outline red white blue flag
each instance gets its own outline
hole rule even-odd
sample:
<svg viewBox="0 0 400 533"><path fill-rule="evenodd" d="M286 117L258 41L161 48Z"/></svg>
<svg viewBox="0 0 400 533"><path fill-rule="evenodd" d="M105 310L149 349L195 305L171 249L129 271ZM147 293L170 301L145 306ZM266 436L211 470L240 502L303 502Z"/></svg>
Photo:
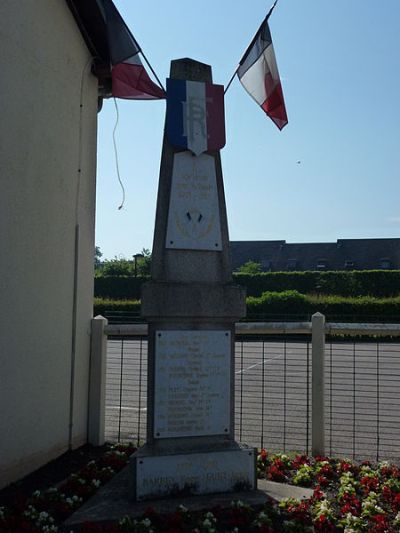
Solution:
<svg viewBox="0 0 400 533"><path fill-rule="evenodd" d="M270 32L268 24L268 18L272 11L271 10L261 25L253 40L240 62L237 72L238 77L242 85L254 100L260 105L263 110L271 119L279 129L282 129L288 122L282 88Z"/></svg>
<svg viewBox="0 0 400 533"><path fill-rule="evenodd" d="M139 57L141 50L138 44L113 3L112 0L97 0L102 12L106 26L111 65L112 89L112 96L127 99L160 99L165 98L164 91L151 80Z"/></svg>
<svg viewBox="0 0 400 533"><path fill-rule="evenodd" d="M225 144L224 94L223 86L208 83L174 79L167 79L167 98L166 131L168 139L174 147L187 149L198 155L206 151L222 149Z"/></svg>

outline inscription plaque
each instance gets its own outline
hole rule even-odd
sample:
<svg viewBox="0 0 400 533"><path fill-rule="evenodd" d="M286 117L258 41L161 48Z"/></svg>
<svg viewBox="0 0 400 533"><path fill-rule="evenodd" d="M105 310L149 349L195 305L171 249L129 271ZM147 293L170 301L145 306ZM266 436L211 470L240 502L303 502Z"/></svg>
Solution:
<svg viewBox="0 0 400 533"><path fill-rule="evenodd" d="M159 438L228 434L230 430L230 377L231 355L231 331L199 330L164 330L156 332L155 353L155 393L154 416L154 437Z"/></svg>
<svg viewBox="0 0 400 533"><path fill-rule="evenodd" d="M256 489L255 470L255 449L243 446L238 450L202 453L190 453L183 455L173 455L146 457L137 457L136 462L136 500L142 500L167 495L176 490L184 490L189 494L215 493L235 490Z"/></svg>
<svg viewBox="0 0 400 533"><path fill-rule="evenodd" d="M192 155L189 151L174 154L171 189L166 238L166 248L179 249L222 250L221 233L215 165L214 158L203 153L197 157Z"/></svg>

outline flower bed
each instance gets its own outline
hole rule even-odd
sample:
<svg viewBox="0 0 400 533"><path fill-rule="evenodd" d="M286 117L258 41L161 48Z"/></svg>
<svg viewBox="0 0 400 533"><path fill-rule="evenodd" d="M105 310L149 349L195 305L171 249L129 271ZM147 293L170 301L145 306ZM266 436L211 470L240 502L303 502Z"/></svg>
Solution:
<svg viewBox="0 0 400 533"><path fill-rule="evenodd" d="M123 445L119 444L108 448L98 459L89 462L82 468L68 477L58 485L44 490L35 490L28 499L24 494L16 495L12 506L0 507L0 533L7 533L50 533L57 532L60 524L97 491L97 489L127 464L129 457L136 449L131 445Z"/></svg>
<svg viewBox="0 0 400 533"><path fill-rule="evenodd" d="M354 532L391 533L400 531L400 470L397 466L384 462L374 465L368 462L357 464L347 460L322 457L311 458L303 455L269 454L261 449L257 462L258 477L294 485L314 488L313 495L310 499L301 501L290 498L277 503L268 498L264 506L251 507L240 501L233 501L229 509L214 508L199 512L191 512L182 505L168 515L163 515L150 508L138 519L126 517L116 524L98 524L88 523L73 529L74 533L99 533L108 532L121 533L164 532L169 533L254 532L259 531L264 533L283 532ZM129 456L134 450L133 446L117 445L108 450L104 455L88 464L56 487L41 491L36 491L25 501L19 502L12 508L0 507L0 532L56 533L66 518L127 463Z"/></svg>

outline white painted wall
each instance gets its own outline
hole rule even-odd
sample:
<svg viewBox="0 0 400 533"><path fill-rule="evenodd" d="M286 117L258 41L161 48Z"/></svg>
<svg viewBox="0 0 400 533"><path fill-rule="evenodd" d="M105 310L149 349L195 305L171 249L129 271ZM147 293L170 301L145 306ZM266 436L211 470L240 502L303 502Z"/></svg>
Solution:
<svg viewBox="0 0 400 533"><path fill-rule="evenodd" d="M65 0L0 0L0 184L0 487L22 476L67 450L70 442L74 448L86 442L90 336L90 320L92 316L97 107L97 79L90 74L89 53ZM79 237L75 368L71 403L71 363L72 359L75 227L79 224ZM71 439L69 428L71 404L73 408ZM81 178L78 192L79 166ZM81 138L81 164L79 160Z"/></svg>

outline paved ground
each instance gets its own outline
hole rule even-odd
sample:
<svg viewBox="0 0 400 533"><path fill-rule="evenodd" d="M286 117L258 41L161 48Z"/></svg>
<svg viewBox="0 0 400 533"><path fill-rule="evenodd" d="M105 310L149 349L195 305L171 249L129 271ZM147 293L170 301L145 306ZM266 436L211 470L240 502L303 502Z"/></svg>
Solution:
<svg viewBox="0 0 400 533"><path fill-rule="evenodd" d="M327 453L357 458L374 458L400 459L400 422L400 344L388 343L327 343L325 362L325 436ZM235 399L236 434L239 441L255 446L263 446L272 450L294 450L310 452L311 440L311 347L307 342L270 341L266 342L236 342ZM146 426L147 341L128 341L110 340L108 347L106 407L106 432L109 439L145 440Z"/></svg>

